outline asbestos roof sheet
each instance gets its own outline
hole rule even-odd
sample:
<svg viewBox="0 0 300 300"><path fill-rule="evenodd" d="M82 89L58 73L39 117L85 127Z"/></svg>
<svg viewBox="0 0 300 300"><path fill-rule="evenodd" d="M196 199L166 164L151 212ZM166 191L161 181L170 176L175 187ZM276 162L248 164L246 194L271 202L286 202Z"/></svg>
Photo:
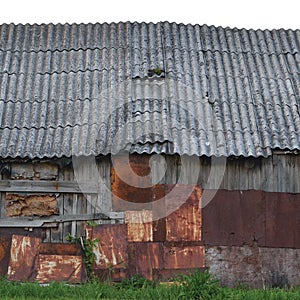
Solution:
<svg viewBox="0 0 300 300"><path fill-rule="evenodd" d="M155 24L133 23L103 24L60 24L24 25L4 24L0 26L0 157L52 157L109 154L125 149L136 153L158 153L217 156L269 156L274 149L300 150L300 117L299 112L300 90L300 30L252 30L223 28L211 26L187 25L164 22Z"/></svg>

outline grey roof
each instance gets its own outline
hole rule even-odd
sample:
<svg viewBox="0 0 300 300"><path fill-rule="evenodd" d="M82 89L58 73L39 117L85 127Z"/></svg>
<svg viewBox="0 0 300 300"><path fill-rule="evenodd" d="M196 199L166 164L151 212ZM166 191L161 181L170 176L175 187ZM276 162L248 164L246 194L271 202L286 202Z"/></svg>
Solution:
<svg viewBox="0 0 300 300"><path fill-rule="evenodd" d="M193 155L222 156L269 156L274 149L300 149L300 117L299 113L300 91L300 30L252 30L223 28L211 26L187 25L164 22L155 24L135 23L106 24L24 25L5 24L0 26L0 157L56 157L76 155L93 155L113 153L125 148L140 153L173 153Z"/></svg>

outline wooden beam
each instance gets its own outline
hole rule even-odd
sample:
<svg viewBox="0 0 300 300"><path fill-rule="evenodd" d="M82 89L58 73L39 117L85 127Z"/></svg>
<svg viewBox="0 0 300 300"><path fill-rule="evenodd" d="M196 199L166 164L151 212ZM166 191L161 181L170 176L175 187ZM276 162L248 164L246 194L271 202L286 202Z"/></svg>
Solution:
<svg viewBox="0 0 300 300"><path fill-rule="evenodd" d="M79 194L83 193L90 194L97 194L99 190L97 186L88 182L79 186L76 181L61 181L27 180L0 180L0 192L16 192L39 193L75 193Z"/></svg>
<svg viewBox="0 0 300 300"><path fill-rule="evenodd" d="M118 219L120 220L124 218L124 212L108 212L106 213L88 214L66 215L62 215L54 216L46 218L31 218L17 217L4 219L0 219L0 227L26 227L30 228L35 227L57 227L59 223L78 221L101 220L107 220Z"/></svg>

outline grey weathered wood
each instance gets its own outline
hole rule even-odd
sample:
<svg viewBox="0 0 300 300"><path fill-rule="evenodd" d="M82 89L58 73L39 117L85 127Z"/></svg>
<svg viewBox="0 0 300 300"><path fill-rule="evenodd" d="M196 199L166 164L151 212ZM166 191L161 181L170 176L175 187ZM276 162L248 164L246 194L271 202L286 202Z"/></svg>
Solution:
<svg viewBox="0 0 300 300"><path fill-rule="evenodd" d="M98 187L88 182L80 187L76 181L54 181L32 180L0 180L0 192L17 192L40 193L82 193L82 187L91 194L99 192Z"/></svg>

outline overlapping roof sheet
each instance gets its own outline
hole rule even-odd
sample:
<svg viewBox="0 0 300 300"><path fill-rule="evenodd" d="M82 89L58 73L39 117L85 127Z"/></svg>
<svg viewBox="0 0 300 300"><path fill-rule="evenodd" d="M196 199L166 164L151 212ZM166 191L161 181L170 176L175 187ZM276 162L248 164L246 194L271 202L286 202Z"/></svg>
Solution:
<svg viewBox="0 0 300 300"><path fill-rule="evenodd" d="M5 24L0 27L0 157L56 157L115 153L123 149L140 153L160 153L217 156L269 156L274 149L300 149L300 30L252 30L223 28L211 26L187 25L164 22L155 24L133 23L23 25Z"/></svg>

